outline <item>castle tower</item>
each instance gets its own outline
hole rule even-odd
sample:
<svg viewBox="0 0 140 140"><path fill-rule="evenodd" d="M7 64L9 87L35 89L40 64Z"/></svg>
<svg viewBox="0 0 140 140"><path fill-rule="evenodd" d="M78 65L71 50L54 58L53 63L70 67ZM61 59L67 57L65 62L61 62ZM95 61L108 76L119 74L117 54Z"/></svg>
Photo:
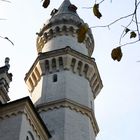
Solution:
<svg viewBox="0 0 140 140"><path fill-rule="evenodd" d="M102 87L102 83L94 58L91 57L94 49L94 42L92 34L90 28L86 36L86 40L82 43L77 42L77 30L84 22L78 15L76 12L77 7L75 5L71 4L69 0L64 0L64 1L57 11L55 8L51 13L51 18L45 23L43 27L38 34L37 41L37 46L38 56L32 66L28 72L25 77L25 81L31 94L31 98L42 118L45 123L50 131L52 136L51 140L94 140L99 130L94 113L94 100L99 93Z"/></svg>
<svg viewBox="0 0 140 140"><path fill-rule="evenodd" d="M0 67L0 104L4 104L7 103L10 99L8 95L9 85L12 80L12 74L10 73L8 73L9 67L10 69L9 60L10 60L7 56L5 59L5 66Z"/></svg>

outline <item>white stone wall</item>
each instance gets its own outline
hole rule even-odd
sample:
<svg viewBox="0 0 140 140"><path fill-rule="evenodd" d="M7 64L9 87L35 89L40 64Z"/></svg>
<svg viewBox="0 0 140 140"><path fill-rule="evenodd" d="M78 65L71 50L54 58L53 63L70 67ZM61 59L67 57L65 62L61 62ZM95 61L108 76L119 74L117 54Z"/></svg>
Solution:
<svg viewBox="0 0 140 140"><path fill-rule="evenodd" d="M28 136L32 137L30 136L34 137L30 140L42 140L40 139L39 138L32 126L27 118L25 114L22 116L21 130L20 128L21 131L20 132L19 140L26 140L26 137Z"/></svg>
<svg viewBox="0 0 140 140"><path fill-rule="evenodd" d="M46 52L59 49L64 48L67 46L69 46L73 49L83 54L88 55L88 50L85 45L84 43L79 43L77 42L77 38L72 36L69 36L63 35L61 36L57 36L47 42L42 50L42 52Z"/></svg>
<svg viewBox="0 0 140 140"><path fill-rule="evenodd" d="M14 116L6 117L3 119L1 120L0 118L0 140L20 140L20 131L21 131L20 127L21 129L22 115L16 115L18 116L12 115Z"/></svg>
<svg viewBox="0 0 140 140"><path fill-rule="evenodd" d="M93 94L90 87L89 82L86 78L73 73L73 72L64 70L66 71L62 71L47 75L42 77L40 82L39 83L35 88L33 94L32 92L33 102L34 100L37 104L41 103L45 103L62 99L69 99L78 103L86 106L90 108L91 108L91 103L93 98ZM57 82L53 82L53 75L56 74L57 74Z"/></svg>
<svg viewBox="0 0 140 140"><path fill-rule="evenodd" d="M58 108L60 109L50 110L46 112L41 112L41 114L40 114L45 123L49 129L52 135L52 138L49 140L95 140L95 135L93 129L90 124L91 124L89 117L73 110L71 110L68 108Z"/></svg>

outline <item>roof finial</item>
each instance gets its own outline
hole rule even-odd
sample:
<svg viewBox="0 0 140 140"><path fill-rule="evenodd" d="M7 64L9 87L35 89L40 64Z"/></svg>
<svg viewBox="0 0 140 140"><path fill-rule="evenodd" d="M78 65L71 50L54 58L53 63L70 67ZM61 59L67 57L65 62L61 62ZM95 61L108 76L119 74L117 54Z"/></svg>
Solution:
<svg viewBox="0 0 140 140"><path fill-rule="evenodd" d="M9 67L7 68L9 69L10 68L10 64L9 63L10 59L11 58L7 57L5 59L5 66Z"/></svg>

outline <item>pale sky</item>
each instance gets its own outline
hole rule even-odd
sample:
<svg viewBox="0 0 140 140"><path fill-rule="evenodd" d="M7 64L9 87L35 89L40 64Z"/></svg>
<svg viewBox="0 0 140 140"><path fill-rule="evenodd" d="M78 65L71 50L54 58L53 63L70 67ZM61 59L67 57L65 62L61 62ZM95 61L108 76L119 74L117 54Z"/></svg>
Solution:
<svg viewBox="0 0 140 140"><path fill-rule="evenodd" d="M104 86L100 93L97 97L95 101L95 113L100 130L96 140L136 140L140 139L140 71L140 63L136 62L140 59L140 41L136 44L127 46L122 48L123 53L123 57L120 63L111 60L110 53L113 48L117 47L122 29L126 22L123 21L118 23L111 26L110 29L106 28L98 28L92 29L95 41L95 48L92 58L93 56L96 60L102 81ZM5 57L10 57L10 63L11 67L9 71L13 74L13 80L11 84L10 83L9 95L11 98L13 100L30 95L24 82L24 77L26 73L29 69L37 56L36 45L36 34L45 22L46 20L50 18L50 13L53 8L58 8L63 0L51 0L51 4L47 9L43 9L41 5L40 0L11 0L11 3L4 2L0 1L0 18L5 18L8 20L0 20L0 36L7 36L14 42L15 46L12 46L7 40L0 39L0 45L1 49L0 54L0 66L3 66ZM78 13L81 18L91 26L105 25L119 17L126 15L133 12L134 4L133 0L112 0L112 4L109 0L105 0L105 2L101 4L100 10L103 16L100 20L93 16L92 9L84 9L81 7L90 7L95 3L93 1L72 0L70 1L78 7ZM128 42L128 39L123 40ZM130 38L127 35L126 38Z"/></svg>

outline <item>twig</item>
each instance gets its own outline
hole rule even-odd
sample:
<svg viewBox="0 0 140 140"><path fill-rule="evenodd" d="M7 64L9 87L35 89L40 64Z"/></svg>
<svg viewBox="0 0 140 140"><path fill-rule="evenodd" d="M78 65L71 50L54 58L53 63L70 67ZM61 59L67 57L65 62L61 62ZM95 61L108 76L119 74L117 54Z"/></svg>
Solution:
<svg viewBox="0 0 140 140"><path fill-rule="evenodd" d="M0 38L8 40L14 47L14 43L7 37L4 37L0 36Z"/></svg>
<svg viewBox="0 0 140 140"><path fill-rule="evenodd" d="M135 22L138 34L138 37L140 41L140 33L138 24L137 13L137 6L138 6L140 2L137 3L137 0L135 0L135 8L136 6L135 11L135 18L136 24Z"/></svg>
<svg viewBox="0 0 140 140"><path fill-rule="evenodd" d="M137 40L132 42L126 43L124 44L119 46L119 47L123 47L124 46L133 44L139 42L140 40Z"/></svg>
<svg viewBox="0 0 140 140"><path fill-rule="evenodd" d="M97 4L101 4L104 0L102 0L102 1Z"/></svg>
<svg viewBox="0 0 140 140"><path fill-rule="evenodd" d="M121 44L121 40L124 34L126 28L127 28L131 25L132 21L133 23L134 13L131 20L126 27L122 26L125 28L122 33L120 37L119 44Z"/></svg>
<svg viewBox="0 0 140 140"><path fill-rule="evenodd" d="M131 17L129 16L133 16L134 13L130 14L126 16L121 17L106 25L100 26L93 26L89 28L99 28L102 27L100 28L104 27L108 27L123 19L126 18Z"/></svg>
<svg viewBox="0 0 140 140"><path fill-rule="evenodd" d="M11 1L7 0L0 0L1 1L11 3Z"/></svg>
<svg viewBox="0 0 140 140"><path fill-rule="evenodd" d="M92 7L81 7L84 9L90 9L94 7Z"/></svg>
<svg viewBox="0 0 140 140"><path fill-rule="evenodd" d="M6 20L8 19L0 18L0 20Z"/></svg>

